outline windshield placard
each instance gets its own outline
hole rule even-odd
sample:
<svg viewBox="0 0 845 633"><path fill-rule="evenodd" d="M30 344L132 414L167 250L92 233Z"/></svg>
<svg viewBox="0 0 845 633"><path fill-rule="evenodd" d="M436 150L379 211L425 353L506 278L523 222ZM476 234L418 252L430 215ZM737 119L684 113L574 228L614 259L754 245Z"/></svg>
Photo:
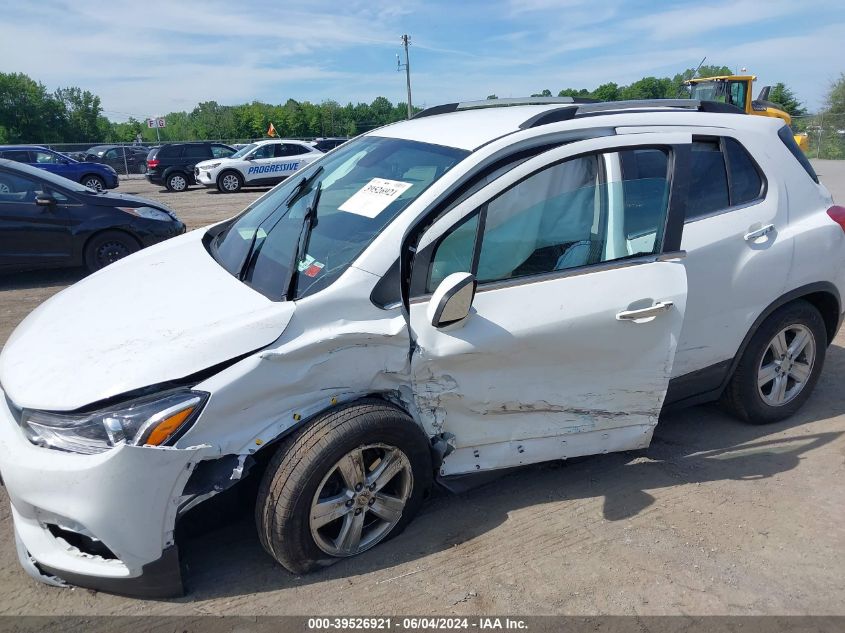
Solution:
<svg viewBox="0 0 845 633"><path fill-rule="evenodd" d="M413 183L377 178L373 178L368 183L339 206L337 210L364 216L372 219L376 217L404 192L411 187Z"/></svg>

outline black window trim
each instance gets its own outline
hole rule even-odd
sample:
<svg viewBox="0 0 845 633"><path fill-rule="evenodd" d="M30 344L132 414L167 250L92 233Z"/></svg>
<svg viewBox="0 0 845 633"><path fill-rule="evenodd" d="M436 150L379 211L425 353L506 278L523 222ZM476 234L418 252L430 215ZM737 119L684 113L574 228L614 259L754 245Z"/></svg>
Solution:
<svg viewBox="0 0 845 633"><path fill-rule="evenodd" d="M480 257L479 236L483 235L487 203L541 171L570 160L593 154L609 154L622 149L660 149L667 152L667 176L669 187L669 194L664 222L661 247L658 253L636 255L569 268L507 279L478 283L476 292L541 282L546 280L604 271L634 265L681 258L687 254L680 249L688 183L677 177L677 168L683 164L681 145L646 143L648 144L613 147L597 150L590 150L569 156L548 164L525 176L469 213L450 228L455 229L476 214L481 213L473 246L473 271ZM429 301L433 293L426 291L431 260L437 247L445 237L451 233L451 229L413 256L412 277L408 292L408 305ZM600 164L600 177L603 183L606 178L604 160ZM420 256L419 266L426 274L415 273ZM423 292L419 292L421 276L424 280Z"/></svg>
<svg viewBox="0 0 845 633"><path fill-rule="evenodd" d="M729 206L690 218L685 218L684 224L694 223L698 221L715 217L756 205L766 200L768 193L768 180L762 168L753 155L738 138L729 134L723 134L718 136L712 135L693 135L693 141L700 140L718 140L721 153L725 164L728 193ZM732 204L732 180L729 157L726 150L725 143L725 138L730 138L738 143L751 161L761 180L761 190L757 198L738 204Z"/></svg>

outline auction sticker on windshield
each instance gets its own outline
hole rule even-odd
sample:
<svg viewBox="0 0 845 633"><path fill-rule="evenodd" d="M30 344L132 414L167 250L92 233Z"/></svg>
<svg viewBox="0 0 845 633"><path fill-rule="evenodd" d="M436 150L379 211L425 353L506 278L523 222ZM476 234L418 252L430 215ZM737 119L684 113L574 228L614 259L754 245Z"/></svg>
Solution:
<svg viewBox="0 0 845 633"><path fill-rule="evenodd" d="M411 187L413 183L376 178L373 179L338 207L339 210L371 218L375 218L403 193Z"/></svg>

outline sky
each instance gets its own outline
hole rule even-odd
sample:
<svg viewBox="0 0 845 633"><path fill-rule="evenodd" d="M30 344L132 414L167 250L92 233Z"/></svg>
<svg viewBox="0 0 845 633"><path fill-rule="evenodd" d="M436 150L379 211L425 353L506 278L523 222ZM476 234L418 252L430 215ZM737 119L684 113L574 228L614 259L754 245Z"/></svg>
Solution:
<svg viewBox="0 0 845 633"><path fill-rule="evenodd" d="M414 106L429 106L452 101L529 95L547 88L555 94L564 87L591 88L609 81L624 85L647 75L671 76L701 62L746 69L759 77L755 92L763 85L785 81L812 112L820 107L830 83L845 70L845 0L733 0L695 1L593 0L488 0L484 1L388 0L239 0L0 0L0 72L23 72L52 89L75 85L101 96L104 113L115 122L191 109L202 100L234 105L255 100L282 104L289 98L312 101L369 102L382 95L394 102L406 100L404 72L396 72L402 33L411 35L410 60Z"/></svg>

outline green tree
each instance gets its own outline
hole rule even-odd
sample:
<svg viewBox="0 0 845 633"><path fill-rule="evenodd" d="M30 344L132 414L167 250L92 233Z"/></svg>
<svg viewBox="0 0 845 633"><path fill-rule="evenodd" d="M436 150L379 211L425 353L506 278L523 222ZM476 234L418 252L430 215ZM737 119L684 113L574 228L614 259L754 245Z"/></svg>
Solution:
<svg viewBox="0 0 845 633"><path fill-rule="evenodd" d="M825 110L826 114L839 115L845 114L845 73L841 73L839 78L832 83L825 98Z"/></svg>
<svg viewBox="0 0 845 633"><path fill-rule="evenodd" d="M100 98L85 90L75 87L57 89L54 94L54 99L64 111L64 140L70 142L96 142L103 139L109 131L101 126L101 115L102 111Z"/></svg>
<svg viewBox="0 0 845 633"><path fill-rule="evenodd" d="M57 142L63 140L67 129L65 114L61 105L46 90L42 84L21 73L0 73L0 122L6 142L14 143L31 142Z"/></svg>
<svg viewBox="0 0 845 633"><path fill-rule="evenodd" d="M545 89L541 91L543 92L531 94L531 97L551 97L552 95L551 91L547 89Z"/></svg>
<svg viewBox="0 0 845 633"><path fill-rule="evenodd" d="M805 109L792 90L783 83L779 82L773 86L769 94L768 100L781 106L788 113L792 116L802 116L807 114L807 110Z"/></svg>
<svg viewBox="0 0 845 633"><path fill-rule="evenodd" d="M672 83L669 78L645 77L621 89L618 96L623 100L658 99L673 97L671 93Z"/></svg>
<svg viewBox="0 0 845 633"><path fill-rule="evenodd" d="M614 101L619 99L619 86L613 82L602 84L593 91L590 96L600 101Z"/></svg>

